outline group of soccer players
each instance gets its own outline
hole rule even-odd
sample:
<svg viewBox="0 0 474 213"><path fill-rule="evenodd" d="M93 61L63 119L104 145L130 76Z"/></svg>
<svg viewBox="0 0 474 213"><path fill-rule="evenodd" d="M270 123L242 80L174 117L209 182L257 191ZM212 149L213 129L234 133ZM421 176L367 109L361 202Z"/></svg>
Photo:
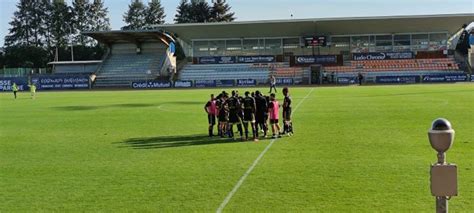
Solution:
<svg viewBox="0 0 474 213"><path fill-rule="evenodd" d="M233 91L229 95L225 90L216 97L212 93L209 101L204 105L204 109L208 116L209 130L209 136L214 137L214 129L217 123L218 136L223 138L228 137L236 140L234 133L234 126L236 126L241 140L244 141L249 140L249 129L251 129L254 142L259 140L259 132L263 133L265 139L269 130L268 122L270 125L273 138L277 138L284 134L293 135L293 130L291 118L291 105L292 101L289 93L289 89L285 87L283 90L284 100L282 105L279 104L274 93L271 93L270 96L265 96L259 91L252 92L246 91L244 96L240 96L238 91ZM281 106L283 110L282 116L283 118L283 131L281 131L279 120L279 110Z"/></svg>

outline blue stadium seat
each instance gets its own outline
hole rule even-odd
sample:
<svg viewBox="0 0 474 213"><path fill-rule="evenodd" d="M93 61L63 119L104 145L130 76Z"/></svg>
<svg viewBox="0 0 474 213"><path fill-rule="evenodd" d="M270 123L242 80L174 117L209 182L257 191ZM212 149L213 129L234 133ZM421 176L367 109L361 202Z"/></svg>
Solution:
<svg viewBox="0 0 474 213"><path fill-rule="evenodd" d="M137 54L133 53L111 54L104 62L98 73L97 78L95 83L95 87L129 87L132 81L154 80L158 76L166 58L166 54L164 50L162 53L147 53Z"/></svg>
<svg viewBox="0 0 474 213"><path fill-rule="evenodd" d="M181 70L180 77L181 80L213 80L248 79L256 79L260 83L264 83L268 80L270 71L268 67L256 67L251 64L214 64L212 65L187 65Z"/></svg>

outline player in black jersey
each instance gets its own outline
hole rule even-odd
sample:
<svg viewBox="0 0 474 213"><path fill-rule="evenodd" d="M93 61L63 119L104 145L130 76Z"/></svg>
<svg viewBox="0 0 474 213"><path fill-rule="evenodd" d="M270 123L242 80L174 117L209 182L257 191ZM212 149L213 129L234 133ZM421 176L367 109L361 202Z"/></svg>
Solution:
<svg viewBox="0 0 474 213"><path fill-rule="evenodd" d="M222 93L217 96L216 96L215 100L216 100L217 113L216 118L217 116L217 122L218 136L221 136L221 131L219 117L219 107L222 102L222 98L223 94Z"/></svg>
<svg viewBox="0 0 474 213"><path fill-rule="evenodd" d="M236 89L235 93L236 91L236 96L238 99L241 105L244 103L244 97L240 96L238 91ZM239 110L238 114L242 122L244 119L244 113L242 105Z"/></svg>
<svg viewBox="0 0 474 213"><path fill-rule="evenodd" d="M229 137L234 138L233 125L236 124L242 140L243 140L243 133L241 119L239 115L241 111L241 107L242 107L240 102L235 91L232 91L232 96L226 101L229 109L229 127L228 129L229 133Z"/></svg>
<svg viewBox="0 0 474 213"><path fill-rule="evenodd" d="M227 95L224 93L222 93L218 102L216 103L218 111L218 115L219 125L218 127L219 131L219 135L222 137L224 137L226 132L227 132L229 117L229 109L227 103Z"/></svg>
<svg viewBox="0 0 474 213"><path fill-rule="evenodd" d="M292 104L292 100L289 94L289 90L286 86L282 91L284 95L283 110L283 115L284 127L283 134L293 135L293 128L291 118L292 109L291 104Z"/></svg>
<svg viewBox="0 0 474 213"><path fill-rule="evenodd" d="M268 117L268 102L264 96L262 95L260 91L256 91L255 94L256 111L255 115L256 121L255 128L258 135L259 130L259 126L263 131L264 135L264 137L266 137L268 129L267 123Z"/></svg>
<svg viewBox="0 0 474 213"><path fill-rule="evenodd" d="M248 127L249 123L250 123L252 130L253 135L253 139L254 141L258 141L258 133L256 132L255 123L255 119L256 105L255 100L254 98L249 96L250 92L246 91L248 92L245 92L245 98L243 98L243 104L244 120L243 118L245 133L245 139L248 140L248 133L249 135Z"/></svg>

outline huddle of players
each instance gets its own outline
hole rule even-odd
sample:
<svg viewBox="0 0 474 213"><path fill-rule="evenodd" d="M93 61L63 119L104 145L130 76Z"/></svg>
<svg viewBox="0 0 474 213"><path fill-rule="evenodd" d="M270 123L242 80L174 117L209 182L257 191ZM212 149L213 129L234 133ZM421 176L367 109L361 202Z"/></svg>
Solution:
<svg viewBox="0 0 474 213"><path fill-rule="evenodd" d="M254 141L258 141L259 135L259 127L263 134L266 138L268 130L268 119L272 128L273 138L281 137L282 134L293 135L293 129L291 119L291 99L288 88L284 88L283 91L285 98L282 106L283 110L284 130L280 133L279 116L279 110L280 106L273 93L269 96L264 96L259 90L254 93L245 92L245 97L239 96L238 91L232 91L230 95L224 91L216 97L212 94L210 99L207 103L204 108L208 115L209 129L209 137L214 136L213 131L216 121L216 116L218 121L218 135L221 137L229 137L235 139L233 126L236 125L241 138L241 140L248 140L249 136L249 125L252 131Z"/></svg>

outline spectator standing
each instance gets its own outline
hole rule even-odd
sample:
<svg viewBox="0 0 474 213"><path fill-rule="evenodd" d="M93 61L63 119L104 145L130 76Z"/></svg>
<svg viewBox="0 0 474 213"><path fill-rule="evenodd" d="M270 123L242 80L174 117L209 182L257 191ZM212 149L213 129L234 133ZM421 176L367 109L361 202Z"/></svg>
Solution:
<svg viewBox="0 0 474 213"><path fill-rule="evenodd" d="M271 75L270 78L270 89L269 93L272 93L272 89L276 90L275 91L275 93L277 93L276 84L276 79L274 75Z"/></svg>
<svg viewBox="0 0 474 213"><path fill-rule="evenodd" d="M361 86L364 79L364 78L363 74L359 72L358 75L359 86Z"/></svg>

